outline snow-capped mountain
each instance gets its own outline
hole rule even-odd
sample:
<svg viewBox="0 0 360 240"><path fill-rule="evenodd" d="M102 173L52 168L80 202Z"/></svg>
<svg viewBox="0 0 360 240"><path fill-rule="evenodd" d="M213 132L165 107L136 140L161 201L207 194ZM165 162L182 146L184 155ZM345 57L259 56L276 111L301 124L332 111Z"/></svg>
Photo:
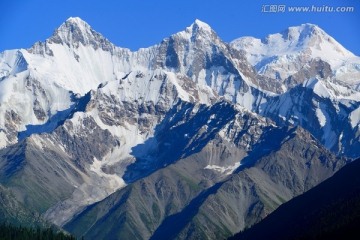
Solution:
<svg viewBox="0 0 360 240"><path fill-rule="evenodd" d="M309 131L329 149L338 154L355 158L359 156L359 115L358 115L360 104L359 99L360 93L347 87L338 85L328 81L313 78L307 80L302 84L294 87L282 95L270 98L266 105L261 111L261 115L269 117L278 123L288 123L301 126Z"/></svg>
<svg viewBox="0 0 360 240"><path fill-rule="evenodd" d="M350 52L334 39L317 26L312 24L302 24L304 25L289 28L282 33L272 34L263 39L258 39L251 37L244 37L234 40L230 45L236 49L245 51L247 59L255 68L260 78L270 83L264 88L280 94L277 96L268 98L267 103L261 105L257 112L274 120L279 123L284 121L293 124L300 125L308 130L315 136L327 147L338 153L353 157L358 157L357 147L359 130L358 123L359 94L358 90L360 75L359 67L360 58ZM344 138L344 134L349 136Z"/></svg>
<svg viewBox="0 0 360 240"><path fill-rule="evenodd" d="M208 104L218 101L218 93L205 83L197 84L205 80L203 76L191 78L193 74L188 71L199 73L207 63L210 68L212 59L206 61L208 56L214 56L212 48L220 45L222 51L227 51L226 47L207 24L197 21L183 32L174 35L153 47L135 52L113 46L103 37L90 28L88 24L78 18L70 18L55 31L53 35L43 43L36 43L31 49L6 52L3 64L7 74L2 80L3 90L1 109L5 117L2 122L2 148L22 140L26 140L25 146L36 145L35 149L49 149L71 166L67 168L68 179L61 180L69 191L73 191L72 196L50 209L46 214L47 218L59 224L63 223L83 206L103 198L123 185L121 177L127 166L135 160L131 153L133 147L151 137L155 127L178 100ZM183 47L182 41L191 46L179 56L191 63L198 62L199 66L188 64L187 68L177 70L169 59L174 52L169 45ZM116 141L104 142L105 146L84 139L94 139L98 136L106 136L111 139L108 132L121 144L117 146ZM225 69L217 72L213 81L219 78L219 84L230 75ZM204 50L202 57L195 61L192 57ZM85 175L80 179L75 176L80 169ZM107 173L103 168L116 169L115 173ZM21 61L8 57L12 54L21 57ZM235 89L232 85L221 88L230 88L234 93ZM207 48L200 48L203 43L209 44ZM93 148L99 148L103 151L89 151ZM29 136L34 133L41 134L40 140L37 135ZM240 76L235 68L232 73ZM9 66L18 71L10 71ZM86 130L91 125L93 131ZM87 151L85 155L78 151ZM222 62L217 62L219 69ZM25 114L22 109L28 110ZM102 188L107 185L107 190Z"/></svg>
<svg viewBox="0 0 360 240"><path fill-rule="evenodd" d="M147 72L162 68L168 71L175 70L176 61L181 61L198 62L199 65L196 70L195 64L184 64L183 69L178 69L177 73L189 73L182 76L187 79L189 74L199 81L205 82L205 76L197 77L206 62L206 57L211 56L211 45L216 46L221 42L207 25L198 21L186 30L173 36L156 46L134 52L116 47L98 33L91 29L89 25L78 18L70 18L59 27L49 39L42 43L37 43L30 49L13 50L2 53L1 64L1 98L2 102L1 111L3 116L9 116L1 120L0 125L3 130L1 143L2 147L16 142L15 132L26 131L26 125L34 125L43 124L58 112L68 109L74 104L73 99L76 98L76 94L83 95L92 89L96 89L99 84L115 80L120 80L130 74L153 74ZM197 95L199 101L207 101L208 96L214 94L212 89L203 84L199 84L200 91ZM172 47L183 47L182 40L190 44L194 41L194 46L183 52L182 59L176 59L175 51ZM202 50L201 46L207 41L208 48L201 56L187 51ZM222 84L222 78L230 78L226 72L223 77L221 72L213 76L215 82L219 77L218 85ZM231 82L231 92L233 96L235 88ZM198 61L193 60L194 56L200 57ZM28 109L27 113L23 114L23 109ZM131 98L137 98L136 93ZM225 87L218 86L219 90Z"/></svg>
<svg viewBox="0 0 360 240"><path fill-rule="evenodd" d="M109 208L115 201L121 212L128 208L132 217L120 223L126 226L139 222L144 226L131 236L151 237L157 231L156 236L163 236L168 223L155 222L160 219L172 222L170 215L187 213L187 205L212 209L212 204L221 204L222 192L228 190L228 184L241 188L238 182L245 181L248 188L261 189L259 193L242 189L246 204L233 208L228 201L226 209L234 214L224 214L212 225L221 230L221 221L242 220L217 236L223 238L259 220L283 202L305 191L330 176L346 162L341 156L359 157L360 94L357 90L358 59L317 26L308 24L292 28L281 34L270 35L264 40L242 38L230 44L223 41L209 25L197 20L183 31L172 35L156 45L133 52L125 48L117 47L79 18L69 18L46 41L36 43L29 49L9 50L0 54L0 183L13 192L20 202L34 209L47 219L74 232L83 234L82 217L87 214L90 205L105 199L99 206L105 205L98 216L106 222L114 216ZM125 200L139 197L139 192L144 201L153 202L153 216L145 220L143 202ZM160 187L143 192L142 184L159 184L167 189L166 195ZM216 239L208 224L202 232ZM214 188L221 189L215 200L211 198ZM211 213L201 212L201 216L194 214L202 221ZM255 216L249 215L255 205L259 207ZM87 229L93 239L98 229ZM91 220L94 227L100 223L97 218ZM262 179L273 179L264 187ZM292 179L294 168L297 175L295 183ZM193 221L185 217L183 223L189 224ZM278 162L278 157L286 159L286 163ZM184 231L191 232L190 226L184 227ZM268 200L262 197L271 191ZM132 232L125 226L124 233ZM284 169L280 176L278 169Z"/></svg>
<svg viewBox="0 0 360 240"><path fill-rule="evenodd" d="M297 84L302 83L304 77L295 75L311 74L306 77L314 77L317 75L324 77L332 76L337 80L358 89L360 76L359 74L360 64L360 58L350 52L324 31L317 26L312 24L302 24L301 26L291 27L280 33L272 34L262 39L250 37L243 37L235 40L230 44L236 49L245 51L247 59L255 68L259 74L273 79L277 79L283 83L282 91L286 91L289 88Z"/></svg>

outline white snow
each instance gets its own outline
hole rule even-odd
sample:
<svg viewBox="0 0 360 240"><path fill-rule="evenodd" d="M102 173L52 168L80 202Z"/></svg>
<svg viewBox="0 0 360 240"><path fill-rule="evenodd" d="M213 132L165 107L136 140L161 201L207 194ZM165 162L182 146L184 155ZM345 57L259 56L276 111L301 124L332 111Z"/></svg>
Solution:
<svg viewBox="0 0 360 240"><path fill-rule="evenodd" d="M2 131L0 131L0 148L2 148L6 146L8 144L6 134Z"/></svg>
<svg viewBox="0 0 360 240"><path fill-rule="evenodd" d="M224 166L212 165L208 165L203 169L208 169L216 171L222 173L220 174L230 175L232 173L241 165L239 161L238 163L236 163L232 166L222 167Z"/></svg>
<svg viewBox="0 0 360 240"><path fill-rule="evenodd" d="M328 98L332 97L331 96L328 90L320 80L313 78L314 79L310 79L304 82L303 85L305 87L312 88L317 95L321 97Z"/></svg>
<svg viewBox="0 0 360 240"><path fill-rule="evenodd" d="M100 49L94 50L93 47L80 45L77 50L64 47L63 45L55 44L49 44L49 48L53 51L54 57L31 54L24 50L22 51L30 66L36 66L36 70L33 68L33 73L36 78L45 81L49 84L56 84L65 89L82 95L88 92L89 90L94 89L102 82L115 79L112 57L110 53ZM80 57L78 62L74 56L74 53Z"/></svg>
<svg viewBox="0 0 360 240"><path fill-rule="evenodd" d="M334 67L335 67L344 60L355 57L354 55L342 46L334 39L317 26L312 24L304 24L294 27L290 27L283 33L270 34L265 39L258 39L251 37L242 37L231 42L232 46L238 49L245 49L248 53L248 59L253 66L265 59L269 59L278 56L287 56L287 60L292 60L303 51L310 49L312 58L316 58L318 57L330 63Z"/></svg>
<svg viewBox="0 0 360 240"><path fill-rule="evenodd" d="M115 174L109 174L105 173L102 169L102 167L107 165L110 162L105 158L104 160L100 161L95 158L92 165L90 167L90 171L94 172L97 176L108 181L107 188L109 189L110 193L114 192L118 189L123 187L126 185L123 179ZM98 187L103 188L102 184Z"/></svg>
<svg viewBox="0 0 360 240"><path fill-rule="evenodd" d="M168 76L171 83L175 86L179 96L182 100L186 101L190 101L190 98L189 93L188 93L179 85L178 80L175 75L174 73L168 72L167 75Z"/></svg>
<svg viewBox="0 0 360 240"><path fill-rule="evenodd" d="M326 110L326 106L324 103L320 103L319 106L319 108L317 108L316 113L319 120L320 125L321 123L323 133L322 138L324 142L325 147L329 149L331 149L338 141L338 137L334 130L336 127L331 124L330 117ZM320 112L321 110L321 114ZM318 114L319 112L319 116Z"/></svg>
<svg viewBox="0 0 360 240"><path fill-rule="evenodd" d="M281 33L271 34L261 40L253 37L242 37L231 42L231 46L237 49L245 50L248 61L262 74L276 79L277 75L284 79L298 71L305 66L304 61L309 62L314 59L321 59L329 63L337 79L347 83L356 87L360 84L360 58L356 56L346 49L339 43L316 25L310 24L303 24L296 27L291 27Z"/></svg>
<svg viewBox="0 0 360 240"><path fill-rule="evenodd" d="M340 83L335 83L329 79L321 80L314 78L308 80L303 83L303 86L308 88L313 89L314 93L323 98L328 98L335 101L340 101L344 103L346 106L346 102L350 100L351 101L359 101L360 97L360 92L353 89L349 86L343 85L338 84Z"/></svg>
<svg viewBox="0 0 360 240"><path fill-rule="evenodd" d="M354 128L359 125L360 121L360 107L351 112L349 117L352 128Z"/></svg>
<svg viewBox="0 0 360 240"><path fill-rule="evenodd" d="M23 57L21 51L17 50L9 50L7 51L2 52L4 53L0 53L0 78L9 76L10 75L14 75L27 69L27 63Z"/></svg>
<svg viewBox="0 0 360 240"><path fill-rule="evenodd" d="M319 121L320 126L323 127L325 126L326 122L326 117L323 112L321 108L317 108L316 111L316 115Z"/></svg>
<svg viewBox="0 0 360 240"><path fill-rule="evenodd" d="M32 124L42 124L49 119L45 118L43 121L38 119L35 115L33 108L35 100L38 104L38 105L43 108L45 112L49 112L52 116L58 111L62 111L69 108L72 105L69 92L51 84L42 83L29 86L26 79L28 77L32 75L27 70L10 77L5 80L0 82L0 114L4 117L6 112L12 111L21 116L22 122L18 125L19 131L25 130L25 125ZM5 118L0 118L0 126L4 126Z"/></svg>
<svg viewBox="0 0 360 240"><path fill-rule="evenodd" d="M207 23L200 21L202 20L196 19L194 23L195 24L201 28L202 29L206 31L211 32L212 30L212 29Z"/></svg>

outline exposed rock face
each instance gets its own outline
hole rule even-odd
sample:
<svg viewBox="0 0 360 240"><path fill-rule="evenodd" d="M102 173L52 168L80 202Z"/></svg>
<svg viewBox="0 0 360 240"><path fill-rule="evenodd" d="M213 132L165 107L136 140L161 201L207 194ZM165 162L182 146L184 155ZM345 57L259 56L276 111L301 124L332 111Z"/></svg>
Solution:
<svg viewBox="0 0 360 240"><path fill-rule="evenodd" d="M101 202L87 208L78 216L64 227L72 232L91 238L107 238L113 236L127 238L132 237L138 239L186 239L207 238L211 239L226 238L244 227L249 226L258 221L272 211L282 203L314 186L331 175L344 164L344 160L336 159L332 154L325 150L307 133L301 129L292 129L271 127L259 128L264 122L256 124L257 120L248 115L242 115L244 120L238 122L239 116L226 124L221 129L204 147L187 156L180 157L179 161L171 163L160 163L159 170L137 181ZM238 141L242 135L242 130L247 133L248 127L254 128L257 144L252 144L251 150L243 141ZM226 170L239 160L242 165L237 171ZM195 143L201 143L196 134L188 137ZM181 127L184 123L179 118L180 124L177 128L178 136L182 135ZM163 158L171 161L172 155L168 154ZM145 165L144 159L138 159L139 164ZM199 110L198 115L202 117L205 113ZM235 130L236 125L243 129ZM237 132L237 134L225 134L231 132ZM132 173L137 170L130 168ZM152 168L148 165L145 169ZM138 230L134 231L135 225ZM158 146L162 145L160 141Z"/></svg>
<svg viewBox="0 0 360 240"><path fill-rule="evenodd" d="M111 134L108 130L104 130L99 127L91 116L86 118L82 118L80 123L76 126L70 121L65 123L64 126L57 128L54 133L50 136L51 138L50 140L59 144L63 146L65 150L70 156L74 160L75 164L81 168L84 168L85 163L91 164L94 159L102 159L112 149L120 145L120 144Z"/></svg>
<svg viewBox="0 0 360 240"><path fill-rule="evenodd" d="M70 47L78 48L80 43L84 46L90 45L92 47L96 50L100 48L105 51L110 51L111 53L114 49L114 45L105 38L100 34L95 31L85 22L76 16L75 18L70 18L64 23L56 30L51 38L49 38L48 43L62 44L66 44Z"/></svg>
<svg viewBox="0 0 360 240"><path fill-rule="evenodd" d="M284 202L310 189L327 178L333 175L333 171L342 167L346 163L332 157L330 153L323 149L319 152L318 145L311 140L312 137L301 129L293 129L289 139L287 136L283 141L280 148L266 155L261 156L257 161L254 166L231 175L231 177L215 188L216 192L210 194L198 209L200 209L188 223L181 230L176 238L181 239L193 239L205 237L209 239L216 239L229 237L237 229L241 229L251 226L266 216ZM264 147L261 143L255 151L264 151ZM171 226L171 224L158 227L160 229ZM269 137L268 141L273 141L273 136ZM285 134L283 130L278 134ZM154 239L158 236L155 232ZM211 229L218 229L216 232ZM254 156L249 155L250 159Z"/></svg>
<svg viewBox="0 0 360 240"><path fill-rule="evenodd" d="M262 39L258 39L251 37L245 37L237 39L231 42L231 46L239 50L243 50L247 58L259 74L271 79L275 79L283 85L282 90L278 88L271 89L272 84L269 85L267 90L274 92L282 93L292 87L293 82L288 79L299 77L295 83L301 83L307 79L319 76L326 79L330 75L346 83L353 88L357 88L359 81L359 71L357 69L360 63L359 58L347 50L334 39L316 25L310 24L303 24L296 27L290 27L281 33L271 34ZM301 77L304 73L305 77Z"/></svg>
<svg viewBox="0 0 360 240"><path fill-rule="evenodd" d="M332 87L331 83L321 81L313 80L293 88L285 94L271 98L267 104L263 106L262 115L269 117L279 124L289 122L295 125L299 125L303 127L313 134L316 138L320 140L324 146L336 153L350 157L356 158L360 153L357 147L359 143L358 139L359 131L358 127L352 128L352 124L348 116L360 106L358 101L350 100L343 101L325 97L336 93ZM330 91L324 89L333 89Z"/></svg>
<svg viewBox="0 0 360 240"><path fill-rule="evenodd" d="M292 88L298 85L303 83L305 79L310 79L315 76L316 77L317 76L321 79L329 79L332 75L332 71L330 65L326 62L325 62L320 59L313 59L308 63L304 63L305 67L302 67L299 71L285 79L284 84L289 87L287 88Z"/></svg>

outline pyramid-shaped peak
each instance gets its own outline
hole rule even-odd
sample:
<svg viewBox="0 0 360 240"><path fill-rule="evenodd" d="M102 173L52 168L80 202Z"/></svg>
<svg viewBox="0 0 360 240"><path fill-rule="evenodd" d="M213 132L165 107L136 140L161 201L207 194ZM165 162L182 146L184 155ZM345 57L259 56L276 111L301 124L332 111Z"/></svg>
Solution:
<svg viewBox="0 0 360 240"><path fill-rule="evenodd" d="M58 28L61 29L66 29L73 30L74 28L78 28L82 31L85 32L89 31L90 32L94 31L89 24L85 21L78 17L70 17Z"/></svg>
<svg viewBox="0 0 360 240"><path fill-rule="evenodd" d="M214 37L217 38L217 36L214 30L206 23L198 19L196 19L190 26L185 29L185 31L179 33L180 35L185 34L185 36L189 37L194 38L197 36L201 36L201 37L209 39Z"/></svg>
<svg viewBox="0 0 360 240"><path fill-rule="evenodd" d="M78 24L87 24L86 22L79 17L69 17L66 21L66 22Z"/></svg>
<svg viewBox="0 0 360 240"><path fill-rule="evenodd" d="M91 45L95 49L102 48L103 50L110 51L113 49L113 45L104 37L99 33L92 29L90 25L79 17L70 17L57 29L55 31L53 35L49 40L50 42L60 44L71 46L77 48L81 45L86 46Z"/></svg>
<svg viewBox="0 0 360 240"><path fill-rule="evenodd" d="M209 33L213 33L214 31L208 24L198 19L195 19L195 20L191 26L187 28L187 31L189 31L194 34L195 33L202 32Z"/></svg>
<svg viewBox="0 0 360 240"><path fill-rule="evenodd" d="M203 30L208 31L212 31L212 28L206 23L198 19L196 19L192 25L192 27L197 27Z"/></svg>
<svg viewBox="0 0 360 240"><path fill-rule="evenodd" d="M78 17L70 17L62 24L60 26L55 32L55 34L58 34L64 32L66 33L71 32L78 32L86 35L88 33L95 32L90 26L89 24L80 18Z"/></svg>

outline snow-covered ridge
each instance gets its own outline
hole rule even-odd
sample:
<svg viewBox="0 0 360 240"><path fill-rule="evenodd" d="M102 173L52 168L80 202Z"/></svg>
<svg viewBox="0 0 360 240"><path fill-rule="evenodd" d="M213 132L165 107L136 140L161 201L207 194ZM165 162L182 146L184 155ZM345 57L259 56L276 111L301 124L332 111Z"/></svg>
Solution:
<svg viewBox="0 0 360 240"><path fill-rule="evenodd" d="M157 45L133 52L128 49L117 47L79 18L70 18L59 27L49 39L42 43L37 43L30 49L25 49L6 51L0 55L0 87L1 113L8 118L0 118L0 129L9 129L4 123L11 121L12 131L24 131L27 125L43 124L59 111L69 109L72 104L72 96L77 95L81 96L108 82L108 87L103 88L104 94L119 96L120 101L157 102L163 97L160 93L164 86L171 86L174 98L179 98L185 101L197 101L208 105L218 98L224 98L249 110L260 112L270 98L279 93L271 90L282 87L284 92L289 89L285 84L271 88L266 85L277 84L278 79L263 79L259 77L275 74L284 80L287 76L298 73L299 69L308 69L315 72L315 76L307 77L307 71L298 77L303 81L310 80L302 86L314 89L315 93L322 97L334 100L359 100L358 92L348 89L349 80L343 76L352 76L351 84L355 85L359 83L360 61L357 63L358 58L344 48L317 26L308 23L297 27L290 27L286 32L269 35L266 39L244 38L232 42L232 47L220 39L208 24L197 20L183 31L172 35ZM328 62L334 66L341 66L335 70L335 79L327 76ZM235 49L245 50L247 59L255 66L258 72L254 70L241 51ZM16 143L16 139L4 139L2 143ZM154 81L154 75L163 76ZM321 57L325 62L315 62ZM323 71L325 76L319 76ZM121 91L114 90L122 87ZM315 84L314 79L319 79ZM23 113L25 107L27 112Z"/></svg>
<svg viewBox="0 0 360 240"><path fill-rule="evenodd" d="M15 75L18 73L26 70L28 65L21 51L17 50L9 50L1 53L0 54L0 80L9 76L10 75Z"/></svg>
<svg viewBox="0 0 360 240"><path fill-rule="evenodd" d="M322 80L314 78L305 81L302 85L304 87L312 89L314 93L321 97L330 99L333 101L342 101L346 100L355 101L359 101L360 97L360 92L357 91L350 88L349 87L340 85L333 82L329 79Z"/></svg>
<svg viewBox="0 0 360 240"><path fill-rule="evenodd" d="M290 27L281 33L271 34L262 39L250 37L242 37L231 42L232 47L245 51L248 60L257 70L262 75L276 79L283 80L299 72L303 68L316 59L320 59L329 64L335 77L340 80L357 88L360 81L360 72L358 67L360 63L360 57L358 57L346 49L332 37L319 27L313 24L303 24L296 27Z"/></svg>
<svg viewBox="0 0 360 240"><path fill-rule="evenodd" d="M1 85L0 96L1 104L0 111L5 118L0 118L0 129L9 129L5 125L9 126L8 122L10 117L15 118L16 121L12 120L13 131L24 131L26 125L43 124L57 112L70 108L72 101L70 97L74 94L84 95L91 90L97 89L100 84L107 82L117 83L122 80L128 81L127 76L131 75L133 80L130 84L135 84L125 92L122 99L135 100L142 96L145 100L156 101L155 96L159 99L159 91L152 89L155 82L160 86L163 80L144 83L140 87L140 77L135 77L135 75L149 74L155 69L159 68L156 60L159 54L159 45L145 49L140 49L135 53L127 49L116 47L100 34L95 31L85 22L79 18L70 18L60 26L49 39L42 43L37 43L30 49L25 49L6 51L0 54L0 71ZM168 73L167 81L171 81L179 96L185 100L189 100L189 93L181 87L181 80L174 74ZM213 95L210 89L203 87L197 95L201 102L207 102L209 97L204 95ZM194 24L202 31L208 31L209 26L197 20ZM16 142L16 138L2 140L1 147ZM151 78L145 78L148 82Z"/></svg>
<svg viewBox="0 0 360 240"><path fill-rule="evenodd" d="M201 21L202 20L196 19L192 25L190 27L186 28L186 32L194 33L199 30L204 32L211 33L215 31L206 23Z"/></svg>
<svg viewBox="0 0 360 240"><path fill-rule="evenodd" d="M68 45L69 47L73 47L77 48L80 43L84 46L90 45L95 49L100 48L105 51L113 51L114 45L107 39L97 32L92 29L90 25L81 19L77 17L71 17L65 21L59 28L55 30L54 34L48 39L49 43L53 43L64 44Z"/></svg>
<svg viewBox="0 0 360 240"><path fill-rule="evenodd" d="M275 56L299 54L305 51L309 51L313 58L319 57L326 61L330 61L334 67L337 63L337 61L344 60L355 57L356 56L346 49L339 43L337 41L316 25L312 24L303 24L296 27L290 27L281 33L271 34L262 39L259 39L251 37L242 37L231 42L232 46L238 49L245 49L248 53L248 58L251 64L255 65L264 59Z"/></svg>

